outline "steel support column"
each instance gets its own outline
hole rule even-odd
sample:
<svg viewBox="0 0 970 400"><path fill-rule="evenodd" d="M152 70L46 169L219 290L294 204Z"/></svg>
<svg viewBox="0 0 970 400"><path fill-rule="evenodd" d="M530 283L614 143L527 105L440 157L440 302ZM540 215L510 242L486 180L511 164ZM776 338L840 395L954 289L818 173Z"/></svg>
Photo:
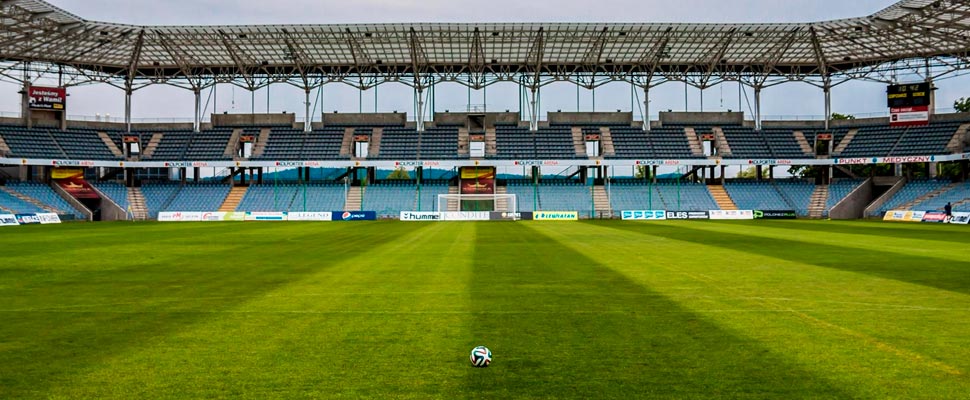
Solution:
<svg viewBox="0 0 970 400"><path fill-rule="evenodd" d="M530 104L530 131L534 132L538 130L538 87L534 86L530 88L531 95Z"/></svg>
<svg viewBox="0 0 970 400"><path fill-rule="evenodd" d="M424 132L424 93L423 87L419 86L415 88L417 101L416 102L417 105L416 110L416 127L418 132Z"/></svg>
<svg viewBox="0 0 970 400"><path fill-rule="evenodd" d="M312 118L310 108L310 89L308 86L305 90L305 115L304 132L310 132L312 129L312 121L311 123Z"/></svg>
<svg viewBox="0 0 970 400"><path fill-rule="evenodd" d="M759 85L754 86L755 108L755 131L761 131L762 127L761 101L761 91L762 87Z"/></svg>
<svg viewBox="0 0 970 400"><path fill-rule="evenodd" d="M826 131L830 129L831 113L831 82L830 78L826 77L824 81L823 87L824 97L824 111L825 115L824 120L824 128Z"/></svg>
<svg viewBox="0 0 970 400"><path fill-rule="evenodd" d="M197 87L193 89L195 102L194 105L194 111L193 132L200 132L201 128L201 102L200 89Z"/></svg>
<svg viewBox="0 0 970 400"><path fill-rule="evenodd" d="M643 99L644 105L644 114L643 129L646 133L651 131L650 120L649 93L649 86L643 86L644 100Z"/></svg>
<svg viewBox="0 0 970 400"><path fill-rule="evenodd" d="M124 114L125 128L127 133L131 133L132 122L131 119L132 92L129 86L125 91L125 109Z"/></svg>

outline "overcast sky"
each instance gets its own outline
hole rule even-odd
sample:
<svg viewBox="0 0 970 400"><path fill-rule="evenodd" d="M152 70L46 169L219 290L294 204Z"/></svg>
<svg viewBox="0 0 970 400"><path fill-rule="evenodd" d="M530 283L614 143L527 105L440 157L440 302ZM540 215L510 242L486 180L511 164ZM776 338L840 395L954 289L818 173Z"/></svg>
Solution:
<svg viewBox="0 0 970 400"><path fill-rule="evenodd" d="M153 25L254 24L405 22L574 22L807 22L869 15L892 4L893 0L828 0L790 1L768 0L586 0L534 1L510 0L426 0L413 2L405 0L178 0L156 1L108 0L48 0L53 4L85 19L111 22ZM823 115L823 101L821 90L803 83L791 83L763 90L763 115ZM134 118L191 118L193 100L190 92L165 86L156 86L137 91L133 97ZM833 89L833 111L852 114L885 113L885 85L879 83L853 82ZM123 116L124 96L120 90L101 85L70 88L69 115L111 114L114 118ZM323 103L313 104L317 112L338 110L344 112L375 111L375 90L362 93L345 85L333 84L324 88ZM254 97L255 112L267 112L266 90L257 91L253 98L248 91L220 84L213 102L209 99L208 112L251 112ZM729 83L705 90L704 111L741 110L751 113L752 92L740 93L737 84ZM518 110L518 92L514 85L503 83L471 94L471 104L486 104L491 111ZM595 90L595 111L632 110L640 118L640 104L631 105L630 85L617 83ZM383 85L377 91L377 111L406 111L413 120L412 91L401 85ZM572 84L556 84L542 90L542 111L577 111L577 90ZM670 83L651 90L651 114L668 109L680 111L686 109L684 84ZM283 85L273 85L270 90L268 112L289 111L304 116L302 90ZM970 95L970 78L961 77L938 82L937 108L949 108L955 98ZM464 109L469 102L467 89L459 86L438 85L435 111ZM0 111L18 113L20 100L15 85L0 82ZM687 92L686 110L700 111L700 92L691 87ZM579 91L579 110L593 110L593 94L584 89Z"/></svg>

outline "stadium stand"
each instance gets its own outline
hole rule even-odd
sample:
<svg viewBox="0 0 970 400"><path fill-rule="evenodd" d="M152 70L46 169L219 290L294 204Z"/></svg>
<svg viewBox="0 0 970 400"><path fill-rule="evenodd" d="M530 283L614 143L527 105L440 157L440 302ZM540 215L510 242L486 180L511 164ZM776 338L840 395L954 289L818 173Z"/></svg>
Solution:
<svg viewBox="0 0 970 400"><path fill-rule="evenodd" d="M829 211L839 203L843 199L846 197L860 185L864 182L864 180L858 179L837 179L829 185L828 197L826 203L825 212L822 216L827 216Z"/></svg>
<svg viewBox="0 0 970 400"><path fill-rule="evenodd" d="M585 185L571 181L544 180L539 187L539 200L540 210L549 211L578 211L580 215L588 217L593 207L592 195L590 186Z"/></svg>
<svg viewBox="0 0 970 400"><path fill-rule="evenodd" d="M536 194L538 190L529 180L508 180L506 188L506 193L515 195L516 199L517 211L526 212L541 210L541 207L538 207L538 198Z"/></svg>
<svg viewBox="0 0 970 400"><path fill-rule="evenodd" d="M92 186L93 186L105 196L109 198L124 210L128 210L129 204L128 195L129 191L127 187L117 182L90 182Z"/></svg>
<svg viewBox="0 0 970 400"><path fill-rule="evenodd" d="M12 213L46 213L48 211L29 202L23 200L5 191L0 190L0 210Z"/></svg>
<svg viewBox="0 0 970 400"><path fill-rule="evenodd" d="M53 209L59 214L73 215L77 218L83 218L84 214L72 206L52 189L49 185L36 182L12 182L7 184L7 188L37 201ZM44 213L49 211L40 211Z"/></svg>
<svg viewBox="0 0 970 400"><path fill-rule="evenodd" d="M235 211L266 212L297 211L328 211L343 210L346 196L346 187L339 184L327 184L315 183L305 184L287 183L283 184L275 184L251 185L247 191L242 201ZM305 195L305 210L304 207L304 191Z"/></svg>
<svg viewBox="0 0 970 400"><path fill-rule="evenodd" d="M886 212L914 202L922 196L940 190L951 182L940 180L914 180L906 183L904 187L897 192L894 196L882 205L874 216L881 216Z"/></svg>
<svg viewBox="0 0 970 400"><path fill-rule="evenodd" d="M665 159L686 159L695 158L690 149L690 145L684 133L683 128L665 128L653 129L648 133L639 128L627 127L611 127L610 129L615 155L609 158L622 159L652 158Z"/></svg>
<svg viewBox="0 0 970 400"><path fill-rule="evenodd" d="M774 185L766 181L729 181L723 186L739 209L756 210L786 210L794 208L784 198Z"/></svg>
<svg viewBox="0 0 970 400"><path fill-rule="evenodd" d="M775 180L772 184L786 202L791 205L798 215L806 217L809 213L809 206L812 195L815 189L815 184L804 180L796 179L787 179L785 180Z"/></svg>
<svg viewBox="0 0 970 400"><path fill-rule="evenodd" d="M967 202L970 197L970 182L964 182L947 188L941 193L933 197L917 203L910 208L914 210L923 211L942 211L948 202L953 206L953 211L970 211L970 203Z"/></svg>
<svg viewBox="0 0 970 400"><path fill-rule="evenodd" d="M192 184L182 185L166 207L160 211L212 211L218 209L228 194L231 188L228 184L203 183L201 184Z"/></svg>
<svg viewBox="0 0 970 400"><path fill-rule="evenodd" d="M395 217L399 216L401 211L412 211L415 209L417 192L416 186L413 182L407 181L397 182L389 181L385 181L381 183L367 186L362 204L363 209L375 211L382 217Z"/></svg>
<svg viewBox="0 0 970 400"><path fill-rule="evenodd" d="M419 203L415 209L417 211L438 211L438 194L449 194L449 185L446 183L424 183L420 188L419 200L420 199Z"/></svg>
<svg viewBox="0 0 970 400"><path fill-rule="evenodd" d="M302 159L329 160L341 159L340 152L344 133L344 129L340 127L329 127L313 131L308 133L298 129L288 128L272 128L261 156L251 158L255 159L280 160L298 160ZM247 130L247 134L257 134Z"/></svg>
<svg viewBox="0 0 970 400"><path fill-rule="evenodd" d="M159 212L164 210L165 206L175 197L179 190L179 184L174 182L150 182L145 184L140 188L145 197L145 204L148 209L150 218L157 218Z"/></svg>

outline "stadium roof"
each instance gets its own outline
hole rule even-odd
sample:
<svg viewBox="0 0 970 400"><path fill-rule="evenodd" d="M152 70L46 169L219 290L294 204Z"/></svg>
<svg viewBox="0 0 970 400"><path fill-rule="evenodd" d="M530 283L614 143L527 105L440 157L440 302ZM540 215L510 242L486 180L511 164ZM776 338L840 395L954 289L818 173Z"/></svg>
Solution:
<svg viewBox="0 0 970 400"><path fill-rule="evenodd" d="M488 79L509 80L524 76L536 83L540 77L576 81L578 75L628 80L633 76L662 76L672 80L734 76L808 76L849 75L865 69L909 59L946 58L965 65L970 57L970 2L963 0L905 0L867 17L808 23L758 24L627 23L456 23L320 25L160 26L141 26L85 20L41 0L0 0L0 61L46 63L110 77L161 82L170 79L244 79L254 86L256 77L324 77L331 81L348 77L379 76L382 81L420 81L421 75L446 80L465 80L478 87Z"/></svg>

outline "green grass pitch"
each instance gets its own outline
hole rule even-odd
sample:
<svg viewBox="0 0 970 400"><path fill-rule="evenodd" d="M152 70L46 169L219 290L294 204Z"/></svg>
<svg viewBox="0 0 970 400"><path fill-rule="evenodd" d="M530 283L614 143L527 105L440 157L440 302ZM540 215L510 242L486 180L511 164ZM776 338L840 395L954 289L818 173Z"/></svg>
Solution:
<svg viewBox="0 0 970 400"><path fill-rule="evenodd" d="M778 398L967 399L970 392L970 230L965 226L814 221L678 222L605 222L427 223L377 222L343 223L114 223L0 228L0 399L385 398L616 398ZM495 355L490 368L472 369L467 355L476 344L489 346Z"/></svg>

